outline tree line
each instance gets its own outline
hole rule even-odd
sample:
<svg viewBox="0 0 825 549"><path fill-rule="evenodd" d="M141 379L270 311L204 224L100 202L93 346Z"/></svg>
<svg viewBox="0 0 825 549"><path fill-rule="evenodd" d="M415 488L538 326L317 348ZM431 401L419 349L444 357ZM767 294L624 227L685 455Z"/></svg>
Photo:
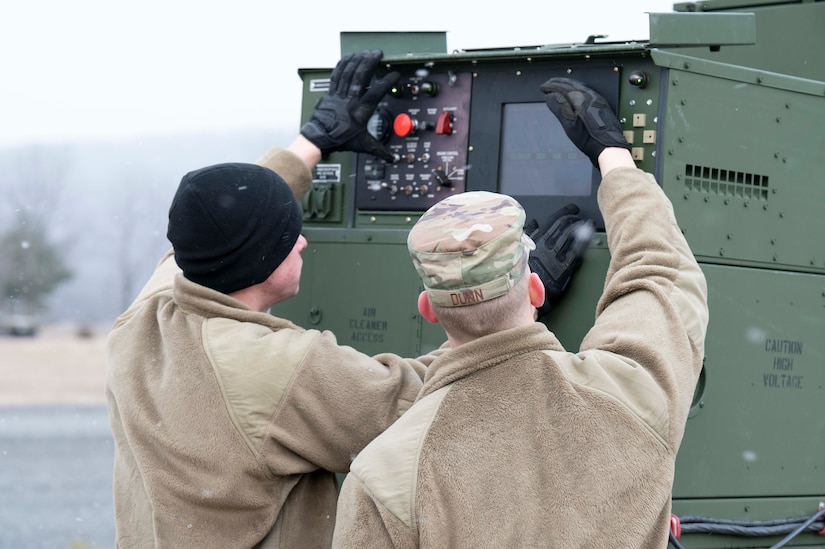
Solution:
<svg viewBox="0 0 825 549"><path fill-rule="evenodd" d="M0 149L0 268L0 315L21 311L40 315L45 321L104 324L112 321L132 300L169 244L165 234L169 203L182 176L188 171L219 162L254 162L270 145L282 142L286 133L251 131L200 135L175 135L102 142L26 145Z"/></svg>

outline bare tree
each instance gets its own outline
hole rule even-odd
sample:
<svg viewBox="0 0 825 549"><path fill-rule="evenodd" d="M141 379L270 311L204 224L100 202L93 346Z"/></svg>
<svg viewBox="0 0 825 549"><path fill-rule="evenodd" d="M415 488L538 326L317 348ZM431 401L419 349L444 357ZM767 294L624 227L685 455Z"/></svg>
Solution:
<svg viewBox="0 0 825 549"><path fill-rule="evenodd" d="M53 222L58 219L57 210L63 185L71 163L68 149L42 146L30 146L6 152L0 175L0 195L5 197L6 212L0 220L5 221L0 233L0 287L4 308L38 311L43 307L45 296L72 275L64 260L65 246L59 246L55 243Z"/></svg>

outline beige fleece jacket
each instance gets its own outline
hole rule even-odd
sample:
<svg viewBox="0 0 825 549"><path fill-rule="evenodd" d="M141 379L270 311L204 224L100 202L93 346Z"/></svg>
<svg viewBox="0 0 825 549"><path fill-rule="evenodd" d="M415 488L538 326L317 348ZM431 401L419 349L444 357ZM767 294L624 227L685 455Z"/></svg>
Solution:
<svg viewBox="0 0 825 549"><path fill-rule="evenodd" d="M407 413L359 454L343 484L333 542L334 548L517 548L664 548L667 544L674 465L702 361L708 315L705 279L675 221L671 204L651 176L630 167L608 172L600 186L599 201L606 223L611 260L595 323L577 353L565 351L545 325L537 323L487 336L447 352L430 364L421 396Z"/></svg>
<svg viewBox="0 0 825 549"><path fill-rule="evenodd" d="M332 333L303 329L286 320L250 310L242 302L184 279L170 252L163 260L136 300L116 322L107 341L106 393L115 445L114 492L117 544L118 548L317 548L330 546L336 508L337 487L334 472L347 472L354 456L411 404L421 387L428 357L412 361L389 354L369 357L338 343ZM284 175L295 189L309 186L309 169L287 150L269 153L266 165Z"/></svg>

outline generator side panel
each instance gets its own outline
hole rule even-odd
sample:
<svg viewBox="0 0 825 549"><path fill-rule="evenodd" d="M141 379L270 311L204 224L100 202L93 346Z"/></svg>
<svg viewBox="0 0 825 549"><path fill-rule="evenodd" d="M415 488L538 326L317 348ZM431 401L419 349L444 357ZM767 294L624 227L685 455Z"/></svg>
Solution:
<svg viewBox="0 0 825 549"><path fill-rule="evenodd" d="M814 95L814 89L794 88L794 79L760 79L758 71L724 71L718 66L703 67L699 61L682 62L668 72L667 95L661 135L662 181L694 253L704 261L792 271L825 273L825 248L819 235L825 234L825 217L821 214L825 199L825 137L820 127L825 108L825 85L821 85L819 95Z"/></svg>

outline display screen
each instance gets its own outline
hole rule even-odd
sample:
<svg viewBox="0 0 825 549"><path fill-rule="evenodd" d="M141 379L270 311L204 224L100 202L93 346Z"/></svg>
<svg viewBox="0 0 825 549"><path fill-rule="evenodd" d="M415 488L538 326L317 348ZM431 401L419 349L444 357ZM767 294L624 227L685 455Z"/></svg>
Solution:
<svg viewBox="0 0 825 549"><path fill-rule="evenodd" d="M524 208L528 218L543 219L559 209L572 204L579 208L579 215L594 222L598 231L605 227L597 202L597 191L602 177L588 157L579 151L568 138L561 124L545 103L545 95L540 89L542 84L552 77L569 77L571 67L535 64L520 71L478 71L473 80L468 159L467 190L485 190L504 193L518 200ZM600 93L615 112L618 104L619 74L613 66L589 65L575 68L576 78Z"/></svg>
<svg viewBox="0 0 825 549"><path fill-rule="evenodd" d="M589 158L579 151L568 138L558 120L543 102L537 103L509 103L502 105L502 117L500 159L500 188L503 193L520 196L587 196L591 195L593 166Z"/></svg>

